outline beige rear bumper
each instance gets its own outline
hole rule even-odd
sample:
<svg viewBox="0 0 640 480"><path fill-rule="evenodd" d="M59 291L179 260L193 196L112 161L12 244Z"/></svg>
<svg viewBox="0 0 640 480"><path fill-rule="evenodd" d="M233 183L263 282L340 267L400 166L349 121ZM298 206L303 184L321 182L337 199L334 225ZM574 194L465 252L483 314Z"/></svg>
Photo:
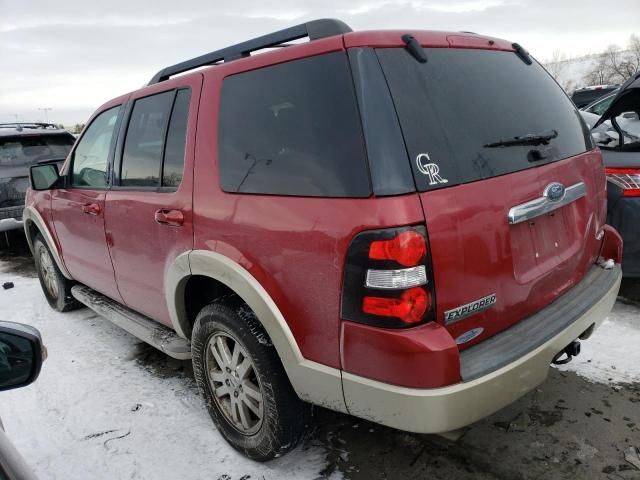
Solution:
<svg viewBox="0 0 640 480"><path fill-rule="evenodd" d="M621 272L614 284L602 298L574 322L554 337L517 360L491 373L471 381L436 389L417 389L394 386L343 372L343 389L347 408L350 414L401 430L419 433L440 433L459 429L492 414L516 400L539 385L546 379L552 358L592 325L599 326L613 307L620 286Z"/></svg>

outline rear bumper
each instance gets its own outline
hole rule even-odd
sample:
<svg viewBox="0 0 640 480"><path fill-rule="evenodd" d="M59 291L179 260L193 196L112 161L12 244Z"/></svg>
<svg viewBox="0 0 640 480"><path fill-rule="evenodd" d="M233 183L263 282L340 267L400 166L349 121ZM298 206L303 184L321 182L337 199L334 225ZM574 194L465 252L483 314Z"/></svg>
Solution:
<svg viewBox="0 0 640 480"><path fill-rule="evenodd" d="M23 228L23 221L22 217L23 215L24 205L17 205L19 206L4 207L0 209L0 232L8 231Z"/></svg>
<svg viewBox="0 0 640 480"><path fill-rule="evenodd" d="M0 220L0 232L2 232L19 229L23 229L23 220L20 218L5 218Z"/></svg>
<svg viewBox="0 0 640 480"><path fill-rule="evenodd" d="M595 266L583 281L545 309L508 330L478 345L492 341L491 349L481 349L464 355L461 359L461 369L465 382L441 388L419 389L395 386L343 372L343 389L347 408L350 414L402 430L420 433L440 433L459 429L492 414L526 394L545 380L553 357L593 325L599 326L612 308L618 292L622 275L618 264L613 270L605 270ZM564 318L563 325L559 330L537 329L534 325L545 318ZM523 352L520 343L527 342L529 348ZM478 368L472 368L474 362L485 362ZM527 324L536 334L527 333ZM529 337L521 337L525 333L533 338L533 345ZM575 312L575 316L570 314L567 320L567 312Z"/></svg>
<svg viewBox="0 0 640 480"><path fill-rule="evenodd" d="M622 262L623 274L626 277L640 277L640 227L640 198L626 197L613 198L613 192L609 196L609 209L607 223L615 228L620 234L623 239L623 258Z"/></svg>

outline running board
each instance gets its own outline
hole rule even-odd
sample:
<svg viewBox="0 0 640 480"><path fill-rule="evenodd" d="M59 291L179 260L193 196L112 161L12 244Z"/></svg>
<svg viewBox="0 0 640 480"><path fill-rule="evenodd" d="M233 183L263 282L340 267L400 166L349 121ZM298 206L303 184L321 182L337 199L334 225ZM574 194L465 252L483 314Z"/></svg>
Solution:
<svg viewBox="0 0 640 480"><path fill-rule="evenodd" d="M191 358L191 350L189 341L178 336L175 332L153 320L134 311L83 285L74 285L71 290L73 297L101 316L138 338L170 356L177 359L184 360Z"/></svg>

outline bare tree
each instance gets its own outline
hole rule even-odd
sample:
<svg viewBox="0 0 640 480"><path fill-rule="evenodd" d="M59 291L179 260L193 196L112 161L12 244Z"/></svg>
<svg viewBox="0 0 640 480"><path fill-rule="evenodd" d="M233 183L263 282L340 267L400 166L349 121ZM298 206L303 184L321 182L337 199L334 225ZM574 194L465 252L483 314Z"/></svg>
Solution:
<svg viewBox="0 0 640 480"><path fill-rule="evenodd" d="M561 74L566 67L567 57L561 50L557 49L553 51L551 60L545 65L549 73L557 80L558 80Z"/></svg>
<svg viewBox="0 0 640 480"><path fill-rule="evenodd" d="M640 36L636 34L632 34L629 39L628 48L628 55L629 61L633 63L632 68L634 70L632 74L640 70Z"/></svg>
<svg viewBox="0 0 640 480"><path fill-rule="evenodd" d="M610 65L610 51L611 47L606 52L597 56L594 65L584 78L584 82L588 85L597 85L606 84L614 82L614 73ZM613 55L617 55L614 50Z"/></svg>
<svg viewBox="0 0 640 480"><path fill-rule="evenodd" d="M636 73L640 67L640 38L636 35L631 35L629 39L627 51L622 51L619 46L613 45L609 46L605 53L607 60L607 64L611 74L612 80L622 83Z"/></svg>

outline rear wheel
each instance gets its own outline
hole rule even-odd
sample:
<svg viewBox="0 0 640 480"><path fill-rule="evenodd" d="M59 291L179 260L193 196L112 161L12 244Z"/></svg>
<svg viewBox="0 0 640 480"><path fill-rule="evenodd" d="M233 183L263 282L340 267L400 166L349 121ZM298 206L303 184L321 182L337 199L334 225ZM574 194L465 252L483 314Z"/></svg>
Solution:
<svg viewBox="0 0 640 480"><path fill-rule="evenodd" d="M192 335L192 356L196 380L205 397L209 413L223 436L232 446L254 460L267 461L283 454L296 446L304 431L307 407L299 399L290 384L275 350L261 326L252 314L241 314L226 305L210 304L202 309L196 320Z"/></svg>
<svg viewBox="0 0 640 480"><path fill-rule="evenodd" d="M71 287L75 284L63 276L53 258L41 234L37 234L33 242L35 265L43 292L50 306L56 310L62 312L68 311L79 308L82 305L74 299L71 294Z"/></svg>

